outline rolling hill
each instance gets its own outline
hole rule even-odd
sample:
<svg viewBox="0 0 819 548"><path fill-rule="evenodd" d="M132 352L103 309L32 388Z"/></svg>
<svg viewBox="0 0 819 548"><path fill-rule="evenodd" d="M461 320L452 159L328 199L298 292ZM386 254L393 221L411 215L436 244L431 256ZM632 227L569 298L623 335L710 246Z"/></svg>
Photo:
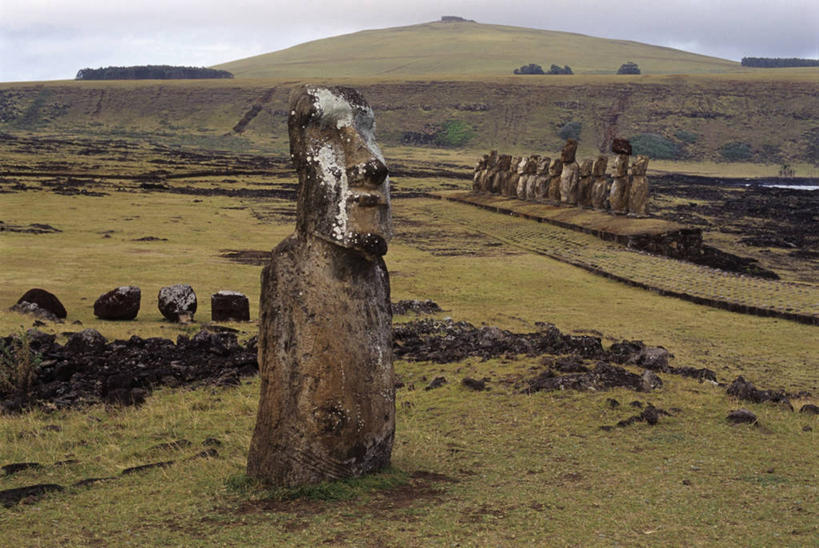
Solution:
<svg viewBox="0 0 819 548"><path fill-rule="evenodd" d="M274 77L297 78L353 78L368 77L385 78L507 75L523 64L536 63L547 69L551 64L570 65L576 74L613 74L626 61L636 62L644 73L652 74L732 72L742 70L740 63L632 41L605 39L581 34L467 22L431 22L410 26L371 30L313 41L282 50L221 64L214 67L232 72L238 78L265 78Z"/></svg>

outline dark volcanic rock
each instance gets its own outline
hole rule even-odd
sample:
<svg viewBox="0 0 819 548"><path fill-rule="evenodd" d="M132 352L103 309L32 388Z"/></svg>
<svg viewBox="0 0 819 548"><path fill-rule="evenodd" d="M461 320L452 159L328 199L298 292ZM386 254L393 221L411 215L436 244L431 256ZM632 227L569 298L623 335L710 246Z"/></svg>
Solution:
<svg viewBox="0 0 819 548"><path fill-rule="evenodd" d="M212 321L250 321L249 306L249 300L245 295L239 292L225 290L221 290L211 296Z"/></svg>
<svg viewBox="0 0 819 548"><path fill-rule="evenodd" d="M425 388L425 390L430 390L438 388L446 384L447 382L446 377L440 376L433 379Z"/></svg>
<svg viewBox="0 0 819 548"><path fill-rule="evenodd" d="M480 391L486 390L486 382L483 380L475 379L468 377L466 377L461 381L464 386L473 390Z"/></svg>
<svg viewBox="0 0 819 548"><path fill-rule="evenodd" d="M431 300L427 299L428 300L399 300L401 301L391 303L393 315L404 315L411 311L420 314L428 314L443 311L438 304Z"/></svg>
<svg viewBox="0 0 819 548"><path fill-rule="evenodd" d="M38 498L44 494L55 491L61 491L65 488L56 484L38 484L36 485L28 486L4 490L0 491L0 504L7 508L11 507L25 499L34 498Z"/></svg>
<svg viewBox="0 0 819 548"><path fill-rule="evenodd" d="M38 288L34 288L27 291L17 302L18 304L24 302L34 303L40 308L48 311L58 318L63 319L67 317L66 309L55 295L43 289Z"/></svg>
<svg viewBox="0 0 819 548"><path fill-rule="evenodd" d="M170 321L175 322L183 320L192 320L197 308L197 301L196 296L191 286L186 284L175 285L163 287L158 294L158 307L163 316Z"/></svg>
<svg viewBox="0 0 819 548"><path fill-rule="evenodd" d="M729 413L726 418L730 422L736 424L740 424L744 423L753 424L757 423L757 417L754 413L749 410L742 408L743 409L734 410Z"/></svg>
<svg viewBox="0 0 819 548"><path fill-rule="evenodd" d="M623 368L604 362L598 362L595 368L587 373L571 374L559 376L555 376L553 372L548 371L529 381L529 386L523 391L527 393L568 389L577 390L603 390L615 387L623 387L638 390L642 384L641 376L628 372Z"/></svg>
<svg viewBox="0 0 819 548"><path fill-rule="evenodd" d="M23 462L21 463L13 463L5 465L0 468L4 475L9 476L21 471L29 469L37 469L42 467L42 465L38 463L34 462Z"/></svg>
<svg viewBox="0 0 819 548"><path fill-rule="evenodd" d="M654 373L650 370L646 369L640 377L640 382L639 391L646 392L652 391L657 388L661 388L663 384L662 380Z"/></svg>
<svg viewBox="0 0 819 548"><path fill-rule="evenodd" d="M9 310L23 314L28 314L40 319L49 321L62 323L63 321L55 315L47 310L43 309L39 305L25 301L15 303ZM45 325L41 321L39 325ZM34 325L38 325L36 321Z"/></svg>
<svg viewBox="0 0 819 548"><path fill-rule="evenodd" d="M753 384L746 380L741 375L731 383L727 390L728 394L743 400L759 403L767 402L782 403L792 408L789 399L784 391L764 390L757 389Z"/></svg>
<svg viewBox="0 0 819 548"><path fill-rule="evenodd" d="M65 348L69 353L80 354L97 353L104 349L107 341L98 331L89 328L78 333L74 333L70 335L66 343Z"/></svg>
<svg viewBox="0 0 819 548"><path fill-rule="evenodd" d="M802 413L810 414L819 415L819 406L812 404L805 404L800 408L799 412Z"/></svg>
<svg viewBox="0 0 819 548"><path fill-rule="evenodd" d="M112 320L132 320L136 318L140 308L141 294L140 288L135 286L122 286L108 292L100 296L94 304L94 314L101 319Z"/></svg>

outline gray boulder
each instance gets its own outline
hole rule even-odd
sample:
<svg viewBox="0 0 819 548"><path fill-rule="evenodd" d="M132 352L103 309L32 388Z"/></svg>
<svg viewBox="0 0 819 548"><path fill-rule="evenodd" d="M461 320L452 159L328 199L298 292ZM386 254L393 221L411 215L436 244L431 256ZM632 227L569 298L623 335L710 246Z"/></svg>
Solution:
<svg viewBox="0 0 819 548"><path fill-rule="evenodd" d="M226 290L221 290L211 296L211 311L212 321L220 322L223 321L250 321L249 308L249 300L245 295L239 292Z"/></svg>
<svg viewBox="0 0 819 548"><path fill-rule="evenodd" d="M94 304L94 314L101 319L112 320L132 320L136 318L140 307L141 295L141 291L139 287L133 286L122 286L108 292L100 296Z"/></svg>
<svg viewBox="0 0 819 548"><path fill-rule="evenodd" d="M193 288L187 284L177 284L164 287L159 291L158 298L158 307L163 316L170 321L174 322L187 321L192 321L197 308L197 299Z"/></svg>

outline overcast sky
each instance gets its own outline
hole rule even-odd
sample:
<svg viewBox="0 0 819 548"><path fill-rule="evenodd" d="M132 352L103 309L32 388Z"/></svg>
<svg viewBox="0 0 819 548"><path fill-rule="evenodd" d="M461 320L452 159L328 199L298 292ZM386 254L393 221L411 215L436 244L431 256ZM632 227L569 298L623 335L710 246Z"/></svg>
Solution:
<svg viewBox="0 0 819 548"><path fill-rule="evenodd" d="M74 78L79 68L144 64L207 66L277 50L306 41L367 29L408 25L440 19L440 15L457 15L483 23L512 25L581 33L595 36L632 40L736 60L744 56L819 58L819 0L550 0L527 0L516 2L493 0L417 0L413 2L376 0L0 0L0 81L24 81Z"/></svg>

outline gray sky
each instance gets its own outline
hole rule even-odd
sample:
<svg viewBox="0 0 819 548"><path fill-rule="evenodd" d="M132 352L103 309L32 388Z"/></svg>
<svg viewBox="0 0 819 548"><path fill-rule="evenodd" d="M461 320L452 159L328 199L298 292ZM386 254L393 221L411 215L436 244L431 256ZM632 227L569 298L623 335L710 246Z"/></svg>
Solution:
<svg viewBox="0 0 819 548"><path fill-rule="evenodd" d="M512 25L580 33L609 38L627 39L737 60L744 56L819 58L819 1L815 0L550 0L526 0L518 2L491 0L417 0L413 2L382 0L107 0L0 0L0 81L72 79L80 68L148 64L207 66L289 47L300 42L367 29L408 25L440 19L440 15L457 15L483 23Z"/></svg>

